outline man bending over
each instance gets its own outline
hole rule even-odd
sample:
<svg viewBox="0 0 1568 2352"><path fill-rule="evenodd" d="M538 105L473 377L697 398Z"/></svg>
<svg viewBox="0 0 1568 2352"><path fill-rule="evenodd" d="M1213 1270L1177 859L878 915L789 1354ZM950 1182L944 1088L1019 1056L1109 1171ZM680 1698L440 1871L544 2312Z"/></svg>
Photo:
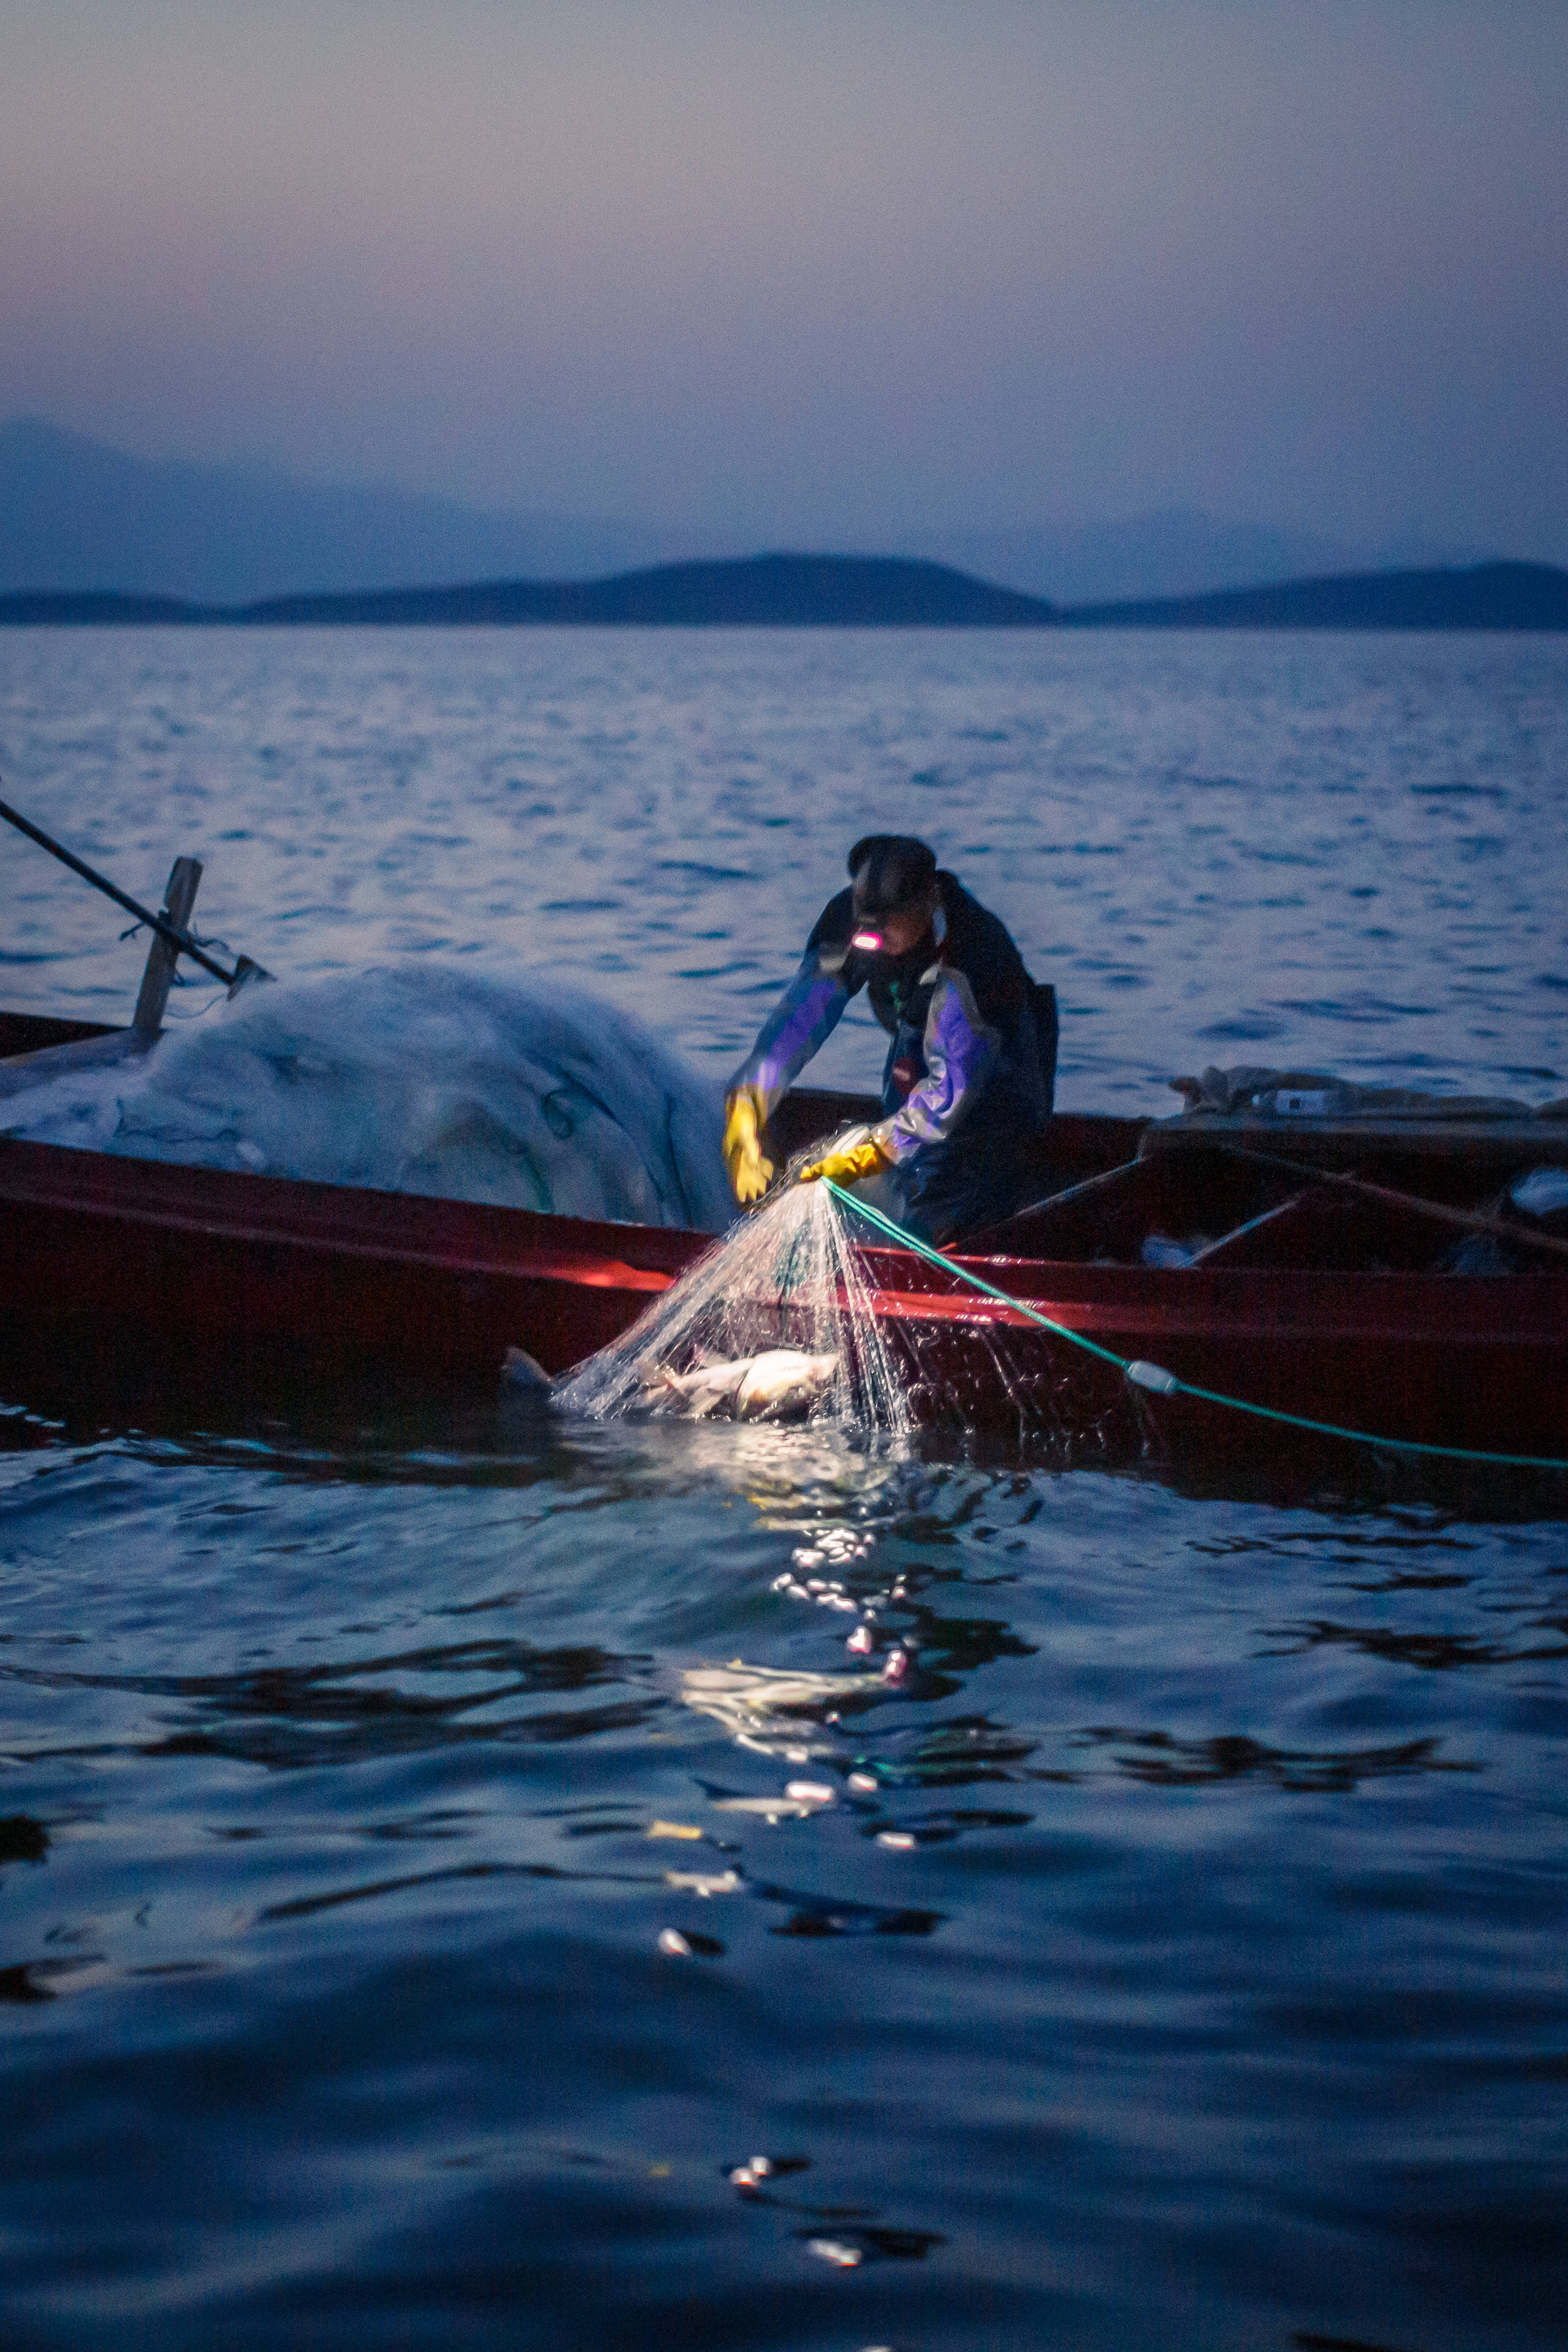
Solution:
<svg viewBox="0 0 1568 2352"><path fill-rule="evenodd" d="M810 934L800 968L727 1092L723 1152L738 1201L748 1205L763 1197L774 1170L761 1150L760 1133L774 1108L862 987L890 1041L883 1076L880 1122L846 1139L801 1173L858 1186L859 1193L919 1237L942 1244L1006 1217L1031 1195L1037 1142L1051 1113L1057 1046L1056 992L1032 982L1005 926L938 865L930 846L910 836L873 835L856 843L847 863L852 884L829 902Z"/></svg>

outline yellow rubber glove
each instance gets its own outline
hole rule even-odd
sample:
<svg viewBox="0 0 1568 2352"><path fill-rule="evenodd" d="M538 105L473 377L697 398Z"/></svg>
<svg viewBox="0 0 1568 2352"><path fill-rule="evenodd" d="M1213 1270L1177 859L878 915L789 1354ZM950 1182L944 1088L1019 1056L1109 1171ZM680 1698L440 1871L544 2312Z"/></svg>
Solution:
<svg viewBox="0 0 1568 2352"><path fill-rule="evenodd" d="M891 1157L873 1135L831 1152L800 1170L799 1181L805 1182L826 1177L841 1184L847 1184L879 1172L894 1164Z"/></svg>
<svg viewBox="0 0 1568 2352"><path fill-rule="evenodd" d="M758 1099L752 1088L742 1088L726 1098L726 1121L721 1148L737 1202L748 1206L763 1197L774 1174L774 1164L762 1153L759 1138L762 1122Z"/></svg>

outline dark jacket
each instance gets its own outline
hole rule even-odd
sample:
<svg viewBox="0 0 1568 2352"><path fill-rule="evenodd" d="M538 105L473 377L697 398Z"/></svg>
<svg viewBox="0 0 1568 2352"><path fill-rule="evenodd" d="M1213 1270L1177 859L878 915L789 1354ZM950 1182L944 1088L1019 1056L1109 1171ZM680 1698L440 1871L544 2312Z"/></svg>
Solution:
<svg viewBox="0 0 1568 2352"><path fill-rule="evenodd" d="M1005 928L946 872L940 872L941 911L931 930L910 956L897 960L860 951L849 944L857 924L847 887L830 902L812 930L802 964L731 1086L754 1087L767 1115L831 1033L854 996L866 987L874 1014L891 1038L881 1090L884 1119L875 1132L896 1164L963 1129L1005 1129L1011 1137L1037 1131L1050 1116L1056 1054L1055 992L1032 982Z"/></svg>

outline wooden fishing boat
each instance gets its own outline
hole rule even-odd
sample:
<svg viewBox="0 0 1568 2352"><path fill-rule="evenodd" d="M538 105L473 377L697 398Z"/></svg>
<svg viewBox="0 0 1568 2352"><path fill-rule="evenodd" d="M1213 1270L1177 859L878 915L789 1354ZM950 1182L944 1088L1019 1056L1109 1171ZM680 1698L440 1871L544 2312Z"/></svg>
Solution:
<svg viewBox="0 0 1568 2352"><path fill-rule="evenodd" d="M1568 1168L1568 1105L1537 1117L1504 1108L1473 1116L1332 1117L1307 1098L1153 1121L1058 1113L1037 1156L1037 1205L965 1246L957 1262L1005 1301L868 1233L864 1256L878 1316L903 1366L919 1419L953 1431L1059 1436L1078 1455L1153 1445L1229 1458L1280 1441L1285 1426L1184 1393L1162 1395L1065 1335L1226 1399L1400 1444L1568 1461L1568 1236L1563 1213L1529 1217L1509 1197L1528 1171ZM712 1242L700 1234L123 1158L0 1139L0 1401L25 1405L58 1392L153 1395L198 1366L204 1394L249 1395L282 1382L316 1387L389 1369L431 1388L496 1378L507 1348L521 1346L553 1375L614 1339ZM135 1050L132 1033L23 1015L0 1016L0 1075L14 1084L41 1066L14 1058L63 1047L88 1056ZM876 1109L863 1097L801 1088L782 1107L774 1149L788 1153Z"/></svg>

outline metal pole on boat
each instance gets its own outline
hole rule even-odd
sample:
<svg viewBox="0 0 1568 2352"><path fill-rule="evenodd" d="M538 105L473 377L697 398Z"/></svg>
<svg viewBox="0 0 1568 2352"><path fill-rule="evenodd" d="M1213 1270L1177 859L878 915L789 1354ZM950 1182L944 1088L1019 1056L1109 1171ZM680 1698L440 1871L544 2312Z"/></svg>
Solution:
<svg viewBox="0 0 1568 2352"><path fill-rule="evenodd" d="M198 943L188 930L140 903L6 803L0 800L0 816L163 938L178 953L183 953L226 985L231 995L249 981L268 979L273 976L247 956L237 955L233 971L227 971Z"/></svg>

